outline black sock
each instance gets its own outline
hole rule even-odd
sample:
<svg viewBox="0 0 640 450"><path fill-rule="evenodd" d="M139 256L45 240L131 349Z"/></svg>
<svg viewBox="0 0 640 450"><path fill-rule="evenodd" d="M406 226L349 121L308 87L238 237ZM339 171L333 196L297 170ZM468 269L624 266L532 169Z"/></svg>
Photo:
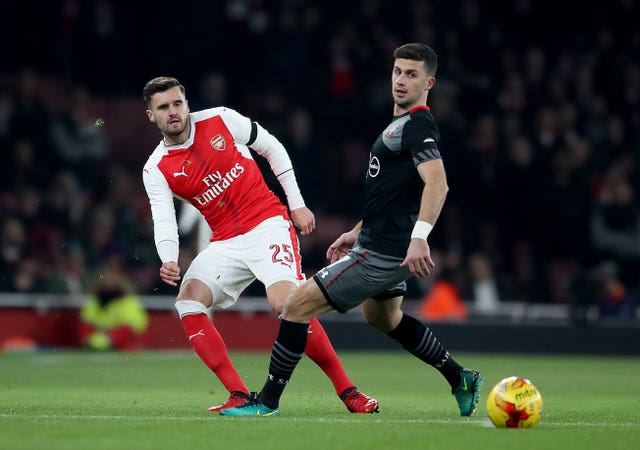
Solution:
<svg viewBox="0 0 640 450"><path fill-rule="evenodd" d="M278 407L280 398L297 365L304 353L307 338L308 324L296 323L281 319L279 333L272 350L271 358L269 368L269 374L264 386L258 396L259 401L268 407L274 409Z"/></svg>
<svg viewBox="0 0 640 450"><path fill-rule="evenodd" d="M388 336L396 340L408 351L421 360L439 370L453 388L457 387L460 382L460 370L463 368L454 360L432 332L424 323L413 317L407 314L403 314L401 321L396 328L388 333Z"/></svg>

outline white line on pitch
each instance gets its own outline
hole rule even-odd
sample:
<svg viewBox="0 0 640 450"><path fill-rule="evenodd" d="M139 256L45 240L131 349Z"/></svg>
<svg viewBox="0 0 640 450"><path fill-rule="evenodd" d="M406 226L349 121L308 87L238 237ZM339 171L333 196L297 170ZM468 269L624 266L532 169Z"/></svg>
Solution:
<svg viewBox="0 0 640 450"><path fill-rule="evenodd" d="M117 420L160 421L200 421L223 420L237 420L237 418L224 418L214 415L200 417L184 416L180 417L170 416L135 416L113 415L65 415L37 414L33 415L27 414L6 414L0 414L0 418L59 420ZM328 418L312 418L286 417L270 418L266 420L284 420L302 422L337 423L371 422L384 423L463 424L467 423L482 426L493 427L488 419L375 419L366 417L350 419ZM640 423L630 422L555 422L543 421L537 426L542 427L550 426L555 427L619 427L640 428Z"/></svg>

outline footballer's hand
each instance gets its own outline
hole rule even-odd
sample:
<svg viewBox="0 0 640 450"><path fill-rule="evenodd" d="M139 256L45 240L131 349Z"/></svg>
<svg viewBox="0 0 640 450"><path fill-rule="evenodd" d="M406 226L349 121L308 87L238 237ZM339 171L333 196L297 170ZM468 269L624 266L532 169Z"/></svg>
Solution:
<svg viewBox="0 0 640 450"><path fill-rule="evenodd" d="M163 282L169 285L173 286L177 286L177 281L180 280L180 269L177 263L173 261L163 263L160 269L160 276Z"/></svg>
<svg viewBox="0 0 640 450"><path fill-rule="evenodd" d="M306 207L302 207L295 210L291 211L291 215L293 222L298 229L300 229L302 235L307 235L314 231L315 227L315 217L312 211Z"/></svg>
<svg viewBox="0 0 640 450"><path fill-rule="evenodd" d="M412 238L408 248L406 257L400 265L400 267L408 267L413 275L417 277L427 277L435 266L435 264L430 255L430 247L425 239Z"/></svg>
<svg viewBox="0 0 640 450"><path fill-rule="evenodd" d="M358 232L352 230L352 231L344 233L333 242L328 248L326 256L328 260L332 263L338 260L346 255L353 247L357 239Z"/></svg>

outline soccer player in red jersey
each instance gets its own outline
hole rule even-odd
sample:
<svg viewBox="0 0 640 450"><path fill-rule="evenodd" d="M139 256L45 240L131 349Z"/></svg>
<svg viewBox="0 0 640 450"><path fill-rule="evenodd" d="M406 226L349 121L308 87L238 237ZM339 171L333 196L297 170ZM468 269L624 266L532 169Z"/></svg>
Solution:
<svg viewBox="0 0 640 450"><path fill-rule="evenodd" d="M148 82L142 90L149 120L157 125L163 137L143 167L143 181L150 202L154 228L154 239L161 262L160 278L172 287L180 285L175 305L190 344L200 358L217 376L230 393L228 401L208 409L212 413L241 404L251 398L247 387L231 362L225 343L207 314L207 308L226 308L234 304L245 288L257 279L264 283L268 303L274 312L280 314L286 297L304 281L296 226L304 236L315 229L315 216L306 206L297 184L291 161L283 145L259 124L229 108L217 107L196 112L190 112L184 88L177 79L170 77L157 77ZM357 390L347 375L319 321L311 320L305 352L330 378L338 395L351 412L369 413L378 411L378 401ZM174 196L192 204L203 215L212 231L210 245L198 254L184 274L178 265L179 239ZM266 159L286 194L288 209L267 186L261 172L250 152L250 148Z"/></svg>

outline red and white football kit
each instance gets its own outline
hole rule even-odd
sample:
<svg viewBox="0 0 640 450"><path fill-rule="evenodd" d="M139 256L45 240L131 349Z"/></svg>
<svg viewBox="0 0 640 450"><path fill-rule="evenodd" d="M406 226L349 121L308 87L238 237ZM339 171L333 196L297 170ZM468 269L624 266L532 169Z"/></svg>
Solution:
<svg viewBox="0 0 640 450"><path fill-rule="evenodd" d="M233 304L244 289L257 278L267 287L278 281L290 281L298 286L304 278L301 269L300 254L296 231L289 218L287 209L267 186L260 170L249 151L249 146L267 160L286 194L289 207L292 211L305 206L296 181L290 158L281 143L258 124L230 109L219 107L190 114L190 136L183 144L171 145L160 142L144 166L143 180L151 205L156 247L162 262L178 261L179 248L178 227L173 197L178 197L194 206L206 220L213 233L210 244L196 256L181 281L196 278L209 286L213 297L213 306L225 308ZM250 398L247 387L231 362L224 340L207 315L205 305L195 299L180 299L175 306L190 344L199 357L217 376L231 395L227 401L207 410L213 413L239 404ZM305 352L329 377L337 393L350 411L368 413L378 410L378 402L357 390L347 375L320 322L315 317L310 323Z"/></svg>
<svg viewBox="0 0 640 450"><path fill-rule="evenodd" d="M177 197L189 203L199 210L213 232L210 245L196 257L183 277L183 281L194 277L206 283L211 289L216 306L225 308L234 303L241 292L257 277L267 287L277 281L288 280L297 284L304 279L301 269L299 246L294 226L290 222L287 209L267 186L260 170L249 150L249 146L267 160L285 192L291 211L304 206L289 156L280 142L257 123L228 108L220 107L191 113L189 138L183 144L167 145L162 140L149 158L143 169L143 181L150 201L154 227L155 244L162 262L178 261L179 245L178 229L173 197Z"/></svg>

